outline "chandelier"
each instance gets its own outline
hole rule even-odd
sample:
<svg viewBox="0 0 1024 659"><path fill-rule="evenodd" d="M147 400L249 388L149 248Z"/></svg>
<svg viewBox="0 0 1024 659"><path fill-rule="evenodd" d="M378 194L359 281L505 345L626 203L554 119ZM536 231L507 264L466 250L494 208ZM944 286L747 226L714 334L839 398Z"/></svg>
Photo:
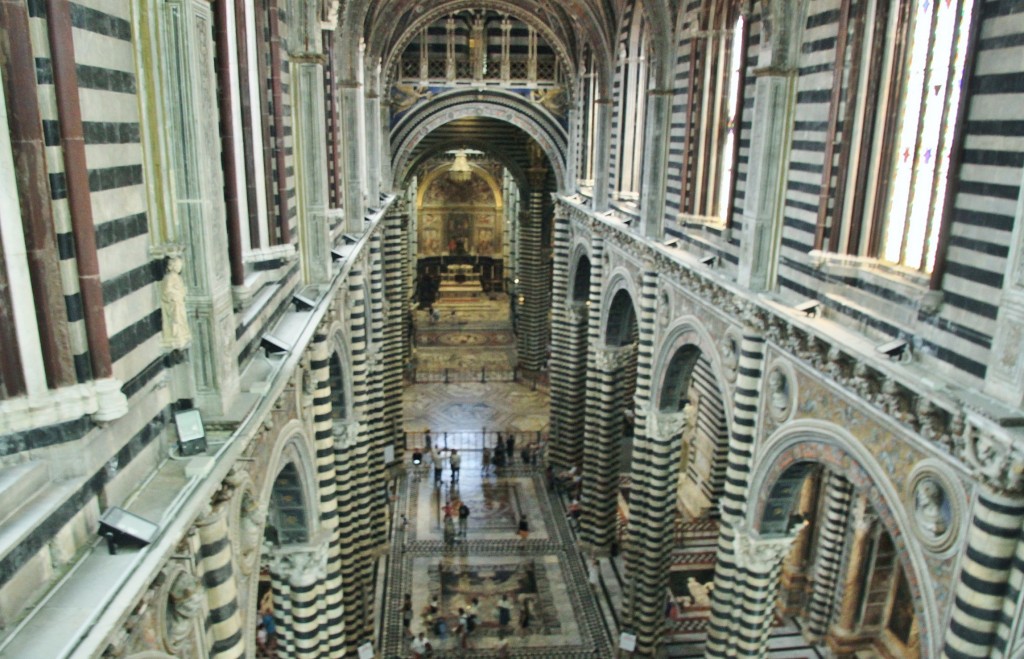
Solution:
<svg viewBox="0 0 1024 659"><path fill-rule="evenodd" d="M472 171L469 165L466 152L464 150L460 150L455 153L454 160L448 171L448 175L451 180L458 183L464 183L470 180L472 175Z"/></svg>

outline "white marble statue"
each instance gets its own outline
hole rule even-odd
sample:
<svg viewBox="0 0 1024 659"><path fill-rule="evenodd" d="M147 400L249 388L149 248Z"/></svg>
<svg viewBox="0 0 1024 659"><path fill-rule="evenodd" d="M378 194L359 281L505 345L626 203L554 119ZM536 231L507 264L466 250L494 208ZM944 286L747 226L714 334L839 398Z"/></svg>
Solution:
<svg viewBox="0 0 1024 659"><path fill-rule="evenodd" d="M163 280L161 299L163 328L162 327L163 344L170 349L179 349L187 347L192 339L187 317L185 302L187 289L181 274L183 262L180 256L175 255L168 258L167 270Z"/></svg>

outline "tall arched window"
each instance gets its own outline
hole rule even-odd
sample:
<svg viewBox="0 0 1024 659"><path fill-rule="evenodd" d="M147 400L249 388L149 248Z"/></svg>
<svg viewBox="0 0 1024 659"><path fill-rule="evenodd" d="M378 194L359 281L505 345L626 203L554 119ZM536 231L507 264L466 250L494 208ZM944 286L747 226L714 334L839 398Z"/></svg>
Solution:
<svg viewBox="0 0 1024 659"><path fill-rule="evenodd" d="M829 190L819 204L815 248L877 258L884 262L927 273L934 269L945 203L950 157L957 137L954 133L960 106L965 61L975 0L916 0L911 3L888 0L843 0L840 7L840 34L837 42L829 136L822 181Z"/></svg>
<svg viewBox="0 0 1024 659"><path fill-rule="evenodd" d="M685 94L682 98L683 153L679 171L680 211L685 214L703 216L727 223L731 220L732 200L739 149L739 128L741 123L744 91L743 85L747 52L748 23L735 3L709 1L696 14L688 18L689 26L683 30L688 43L680 46L687 57Z"/></svg>
<svg viewBox="0 0 1024 659"><path fill-rule="evenodd" d="M641 3L634 3L624 16L618 46L618 61L614 91L617 111L613 119L612 131L617 157L612 165L614 169L611 178L616 196L622 199L638 200L641 187L647 90L648 88L647 31Z"/></svg>

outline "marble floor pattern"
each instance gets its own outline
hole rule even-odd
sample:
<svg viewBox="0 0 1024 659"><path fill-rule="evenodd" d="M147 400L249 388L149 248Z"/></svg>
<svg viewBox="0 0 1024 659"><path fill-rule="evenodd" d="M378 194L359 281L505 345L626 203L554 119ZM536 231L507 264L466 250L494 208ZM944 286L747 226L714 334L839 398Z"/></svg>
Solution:
<svg viewBox="0 0 1024 659"><path fill-rule="evenodd" d="M565 519L561 503L547 491L542 468L519 465L505 468L500 475L482 473L479 451L465 451L459 482L452 483L450 469L443 470L444 482L435 485L432 468L425 464L399 478L396 514L385 599L383 657L408 657L408 638L402 628L401 604L404 594L411 594L414 614L411 632L425 631L439 657L468 656L495 656L503 638L507 638L512 657L564 658L609 657L613 655L607 629ZM429 628L424 612L433 596L438 596L441 613L451 629L456 625L459 607L465 607L474 597L479 598L478 625L468 639L468 648L463 652L453 634L444 642ZM446 545L443 533L443 511L446 501L463 500L471 510L465 537ZM497 620L497 602L504 592L513 603L512 623L502 630ZM525 543L516 535L519 517L525 515L531 530ZM519 627L519 608L529 600L531 623L524 629Z"/></svg>

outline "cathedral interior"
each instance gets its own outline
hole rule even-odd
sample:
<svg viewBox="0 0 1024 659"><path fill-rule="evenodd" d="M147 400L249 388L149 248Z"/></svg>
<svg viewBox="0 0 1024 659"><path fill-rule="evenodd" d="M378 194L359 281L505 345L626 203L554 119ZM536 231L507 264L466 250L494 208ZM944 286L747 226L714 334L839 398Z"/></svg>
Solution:
<svg viewBox="0 0 1024 659"><path fill-rule="evenodd" d="M1024 1L1003 0L0 0L0 658L386 658L423 656L420 632L436 656L591 658L627 657L1024 658Z"/></svg>

